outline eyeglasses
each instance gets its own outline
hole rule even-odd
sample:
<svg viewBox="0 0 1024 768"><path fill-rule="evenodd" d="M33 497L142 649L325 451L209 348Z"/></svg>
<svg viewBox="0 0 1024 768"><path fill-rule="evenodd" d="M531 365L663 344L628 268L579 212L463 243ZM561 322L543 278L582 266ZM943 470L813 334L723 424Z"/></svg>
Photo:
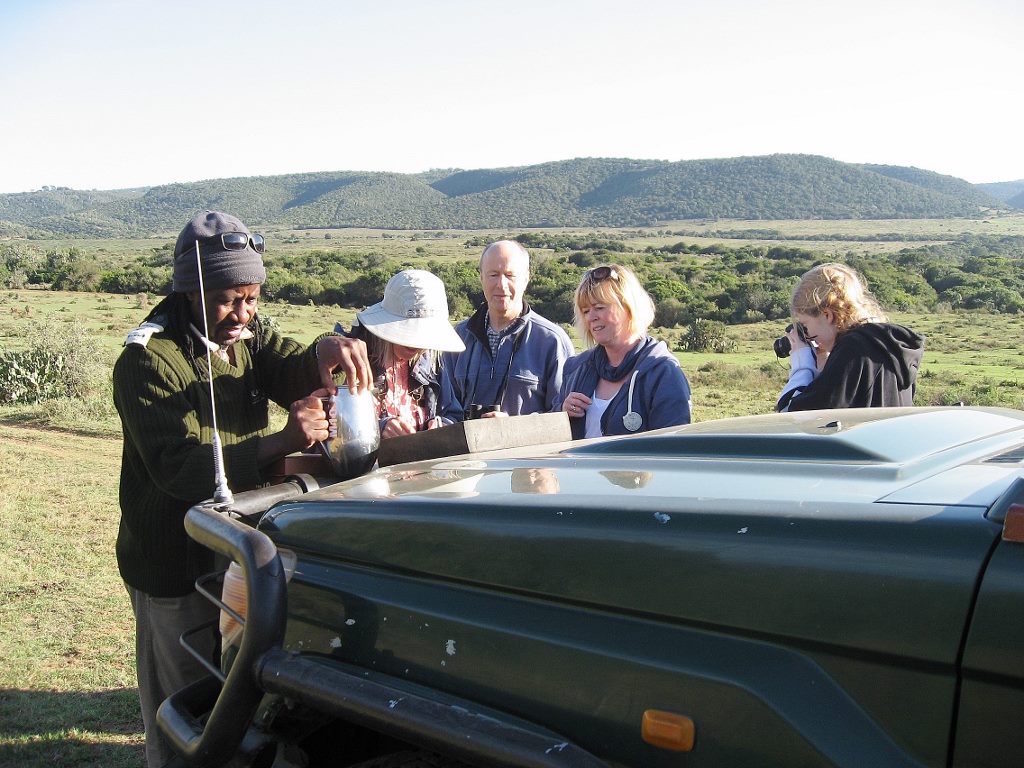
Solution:
<svg viewBox="0 0 1024 768"><path fill-rule="evenodd" d="M600 282L610 278L618 280L618 274L615 269L609 266L600 266L590 270L586 273L586 277L593 282Z"/></svg>
<svg viewBox="0 0 1024 768"><path fill-rule="evenodd" d="M251 243L252 247L254 251L261 254L265 252L265 240L262 234L257 233L249 234L242 232L227 232L204 239L199 242L206 244L214 243L219 238L222 246L224 250L232 251L243 250Z"/></svg>

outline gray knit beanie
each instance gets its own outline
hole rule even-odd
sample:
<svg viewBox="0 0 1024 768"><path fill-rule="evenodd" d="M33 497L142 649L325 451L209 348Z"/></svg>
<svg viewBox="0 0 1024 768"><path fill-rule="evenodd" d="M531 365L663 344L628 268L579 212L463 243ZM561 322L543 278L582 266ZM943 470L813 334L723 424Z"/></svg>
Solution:
<svg viewBox="0 0 1024 768"><path fill-rule="evenodd" d="M266 281L266 273L260 253L254 251L250 231L239 219L228 214L214 211L204 211L194 216L180 233L174 249L173 280L172 288L174 292L187 293L199 290L199 278L196 255L196 241L198 241L203 272L203 284L206 289L217 290L241 285L262 284ZM243 233L251 238L242 250L226 250L219 235L232 232Z"/></svg>

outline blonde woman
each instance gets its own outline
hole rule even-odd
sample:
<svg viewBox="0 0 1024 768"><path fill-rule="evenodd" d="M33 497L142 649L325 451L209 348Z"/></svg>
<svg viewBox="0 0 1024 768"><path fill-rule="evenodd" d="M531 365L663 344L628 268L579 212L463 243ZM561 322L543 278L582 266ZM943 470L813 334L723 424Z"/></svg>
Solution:
<svg viewBox="0 0 1024 768"><path fill-rule="evenodd" d="M654 304L632 271L617 263L593 268L585 274L576 290L574 304L577 330L590 348L566 361L560 394L561 408L569 415L573 438L626 434L688 423L691 418L690 386L677 361L664 343L649 336L647 330L654 317Z"/></svg>
<svg viewBox="0 0 1024 768"><path fill-rule="evenodd" d="M780 396L776 410L787 411L855 407L912 406L917 373L924 349L924 338L908 328L890 322L858 273L847 265L830 263L816 266L802 276L793 293L790 307L795 326L787 334L792 347L790 377Z"/></svg>
<svg viewBox="0 0 1024 768"><path fill-rule="evenodd" d="M336 330L365 342L374 379L382 438L389 438L439 426L438 405L440 392L439 373L439 352L459 352L464 350L464 344L450 324L446 294L442 280L425 270L409 269L395 274L387 283L382 301L357 313L357 324L348 332L336 325Z"/></svg>

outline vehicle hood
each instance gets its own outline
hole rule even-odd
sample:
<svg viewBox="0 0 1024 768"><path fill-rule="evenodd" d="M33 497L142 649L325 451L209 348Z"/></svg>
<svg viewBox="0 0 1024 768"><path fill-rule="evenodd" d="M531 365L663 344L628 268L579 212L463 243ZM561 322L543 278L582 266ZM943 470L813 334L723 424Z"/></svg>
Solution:
<svg viewBox="0 0 1024 768"><path fill-rule="evenodd" d="M954 662L976 579L1000 529L984 512L1021 472L1019 449L1024 441L1024 414L1007 409L843 409L712 421L640 435L495 452L396 466L273 507L260 525L278 544L319 562L341 562L362 568L644 615L656 619L779 634L950 663Z"/></svg>

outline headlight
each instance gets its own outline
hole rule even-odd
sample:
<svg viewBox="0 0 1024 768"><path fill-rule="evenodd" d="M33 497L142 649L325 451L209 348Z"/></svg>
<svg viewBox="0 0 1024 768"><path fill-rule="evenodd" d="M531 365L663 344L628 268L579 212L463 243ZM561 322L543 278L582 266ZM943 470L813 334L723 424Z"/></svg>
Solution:
<svg viewBox="0 0 1024 768"><path fill-rule="evenodd" d="M222 593L222 602L244 620L247 615L248 599L246 584L241 567L233 561L225 572ZM220 614L219 629L222 639L222 648L238 645L244 628L242 623L227 611L222 610ZM286 582L290 580L295 571L297 556L289 550L279 549L278 553L284 567Z"/></svg>

